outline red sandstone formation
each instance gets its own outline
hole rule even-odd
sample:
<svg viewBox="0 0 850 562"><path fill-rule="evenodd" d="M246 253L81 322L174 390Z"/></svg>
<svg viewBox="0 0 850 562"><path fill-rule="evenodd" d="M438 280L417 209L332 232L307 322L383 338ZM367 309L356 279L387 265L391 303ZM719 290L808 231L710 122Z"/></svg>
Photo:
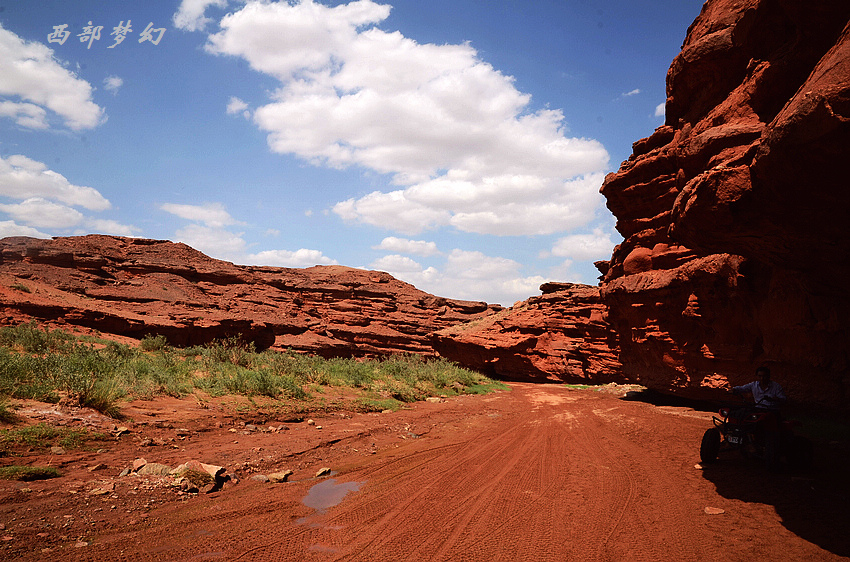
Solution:
<svg viewBox="0 0 850 562"><path fill-rule="evenodd" d="M850 1L822 0L806 2L755 0L709 0L688 32L682 51L674 60L667 76L666 124L648 138L634 143L632 157L605 180L602 191L625 239L603 266L602 296L619 339L624 374L645 385L677 392L690 392L752 380L755 366L767 363L795 400L846 407L850 393L848 268L850 213L846 164L850 146Z"/></svg>
<svg viewBox="0 0 850 562"><path fill-rule="evenodd" d="M255 342L258 348L291 349L328 356L359 356L406 352L433 355L428 337L432 332L500 310L485 303L445 299L423 292L384 273L337 266L320 266L304 269L239 266L209 257L185 245L162 241L92 235L47 240L19 237L0 239L0 323L17 323L31 319L50 324L88 327L105 333L140 338L149 334L163 334L174 345L193 345L234 336Z"/></svg>
<svg viewBox="0 0 850 562"><path fill-rule="evenodd" d="M541 286L543 296L533 297L507 310L464 324L442 330L434 334L434 347L444 356L466 366L496 377L511 380L542 380L551 379L590 383L607 382L621 379L619 362L616 353L616 336L606 322L606 310L600 299L599 288L569 283L548 283Z"/></svg>

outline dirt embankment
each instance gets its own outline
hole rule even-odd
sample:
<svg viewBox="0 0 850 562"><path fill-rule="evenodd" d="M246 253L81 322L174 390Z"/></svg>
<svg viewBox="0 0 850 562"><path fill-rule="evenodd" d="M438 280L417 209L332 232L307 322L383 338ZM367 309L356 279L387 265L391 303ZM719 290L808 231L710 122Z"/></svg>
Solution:
<svg viewBox="0 0 850 562"><path fill-rule="evenodd" d="M1 459L3 463L58 464L66 476L38 482L0 482L0 557L12 560L514 560L838 560L850 555L848 502L850 491L843 479L848 455L841 443L818 443L816 468L805 474L767 474L759 465L734 456L723 457L715 466L698 469L698 442L712 415L686 407L660 406L622 399L616 387L575 391L561 385L514 384L509 392L416 404L409 410L376 414L335 413L316 416L313 424L295 419L258 419L219 404L173 399L134 403L127 408L129 432L103 445L99 452L58 455L36 451ZM169 477L117 475L139 457L173 467L192 458L226 467L232 478L219 492L186 494L169 485ZM68 425L85 423L108 430L113 422L77 411ZM253 477L287 469L294 470L288 482L272 484ZM329 476L315 477L324 466L333 470Z"/></svg>

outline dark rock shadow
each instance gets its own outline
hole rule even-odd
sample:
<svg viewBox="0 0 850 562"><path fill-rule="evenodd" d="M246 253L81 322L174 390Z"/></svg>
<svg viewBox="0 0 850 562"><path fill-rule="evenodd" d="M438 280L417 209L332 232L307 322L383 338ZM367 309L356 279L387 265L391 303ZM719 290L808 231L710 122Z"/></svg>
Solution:
<svg viewBox="0 0 850 562"><path fill-rule="evenodd" d="M629 391L621 399L628 401L637 401L659 406L687 407L698 411L713 412L717 412L721 404L715 401L700 400L667 394L646 388L638 391Z"/></svg>
<svg viewBox="0 0 850 562"><path fill-rule="evenodd" d="M845 444L815 443L815 465L807 471L794 473L787 469L774 473L768 472L760 461L742 457L738 451L722 451L717 462L704 466L703 476L715 485L717 492L725 498L772 505L782 520L783 526L796 535L838 556L850 557L850 484L847 471L850 455Z"/></svg>

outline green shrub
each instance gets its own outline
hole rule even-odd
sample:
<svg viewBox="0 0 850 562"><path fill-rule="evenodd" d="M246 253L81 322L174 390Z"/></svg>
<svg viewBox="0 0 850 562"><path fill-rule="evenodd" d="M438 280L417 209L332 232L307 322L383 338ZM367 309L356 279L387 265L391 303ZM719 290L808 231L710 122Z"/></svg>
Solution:
<svg viewBox="0 0 850 562"><path fill-rule="evenodd" d="M155 336L148 333L140 342L140 349L147 352L164 351L168 346L167 338L161 334Z"/></svg>
<svg viewBox="0 0 850 562"><path fill-rule="evenodd" d="M27 481L40 480L60 477L61 473L54 467L11 465L12 466L0 467L0 479L10 480Z"/></svg>

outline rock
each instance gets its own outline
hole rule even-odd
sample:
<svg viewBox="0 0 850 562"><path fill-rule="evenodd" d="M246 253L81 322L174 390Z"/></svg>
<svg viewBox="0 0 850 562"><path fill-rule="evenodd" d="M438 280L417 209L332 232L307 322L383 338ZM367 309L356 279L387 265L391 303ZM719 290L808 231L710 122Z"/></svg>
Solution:
<svg viewBox="0 0 850 562"><path fill-rule="evenodd" d="M64 448L59 446L51 446L50 450L52 454L60 455L64 455L66 452Z"/></svg>
<svg viewBox="0 0 850 562"><path fill-rule="evenodd" d="M119 474L119 478L122 477L129 475L132 472L130 468L125 468Z"/></svg>
<svg viewBox="0 0 850 562"><path fill-rule="evenodd" d="M442 400L438 397L426 397L425 401L432 403L440 403L441 401Z"/></svg>
<svg viewBox="0 0 850 562"><path fill-rule="evenodd" d="M316 474L315 477L317 478L322 477L328 475L332 472L331 468L327 467L322 467L324 468L319 469Z"/></svg>
<svg viewBox="0 0 850 562"><path fill-rule="evenodd" d="M0 240L0 274L26 275L30 293L7 288L0 290L0 303L7 322L21 323L33 319L44 323L88 327L109 334L141 338L147 335L164 335L171 345L200 345L237 335L262 350L269 348L319 354L326 357L377 356L403 352L435 356L428 339L432 332L500 310L499 306L435 297L384 273L339 266L318 266L305 269L241 266L211 258L181 243L101 235L47 239L11 237Z"/></svg>
<svg viewBox="0 0 850 562"><path fill-rule="evenodd" d="M113 435L117 437L130 433L130 429L124 426L122 426L117 428L113 431Z"/></svg>
<svg viewBox="0 0 850 562"><path fill-rule="evenodd" d="M268 483L270 480L269 476L262 474L255 474L250 477L250 479L256 481L266 483Z"/></svg>
<svg viewBox="0 0 850 562"><path fill-rule="evenodd" d="M616 354L617 335L605 320L607 312L597 288L584 285L565 283L546 283L540 287L543 295L531 298L505 310L471 323L457 326L436 332L432 337L433 345L441 355L462 365L502 379L535 381L554 380L577 381L598 383L620 380L620 364ZM457 390L464 391L463 385L452 386Z"/></svg>
<svg viewBox="0 0 850 562"><path fill-rule="evenodd" d="M692 26L667 75L666 123L651 136L633 144L633 155L613 174L609 174L601 189L624 240L602 266L601 295L617 338L624 376L656 390L701 398L716 398L729 387L753 380L755 367L765 363L796 402L847 411L850 386L846 368L850 362L850 300L845 284L850 272L850 238L846 234L848 200L846 163L850 145L850 2L821 0L800 4L762 0L709 0Z"/></svg>
<svg viewBox="0 0 850 562"><path fill-rule="evenodd" d="M278 483L287 482L289 478L294 472L291 470L286 470L282 471L268 474L268 480L274 483Z"/></svg>
<svg viewBox="0 0 850 562"><path fill-rule="evenodd" d="M132 466L132 471L137 471L148 463L147 462L144 458L138 458L133 461Z"/></svg>
<svg viewBox="0 0 850 562"><path fill-rule="evenodd" d="M157 463L146 463L145 465L139 468L136 472L140 475L147 475L162 476L169 475L172 471L171 467L163 464Z"/></svg>
<svg viewBox="0 0 850 562"><path fill-rule="evenodd" d="M716 515L725 513L725 510L720 508L712 507L705 507L704 512L709 515Z"/></svg>
<svg viewBox="0 0 850 562"><path fill-rule="evenodd" d="M91 472L106 469L107 467L108 466L102 463L97 464L89 467L88 470Z"/></svg>

